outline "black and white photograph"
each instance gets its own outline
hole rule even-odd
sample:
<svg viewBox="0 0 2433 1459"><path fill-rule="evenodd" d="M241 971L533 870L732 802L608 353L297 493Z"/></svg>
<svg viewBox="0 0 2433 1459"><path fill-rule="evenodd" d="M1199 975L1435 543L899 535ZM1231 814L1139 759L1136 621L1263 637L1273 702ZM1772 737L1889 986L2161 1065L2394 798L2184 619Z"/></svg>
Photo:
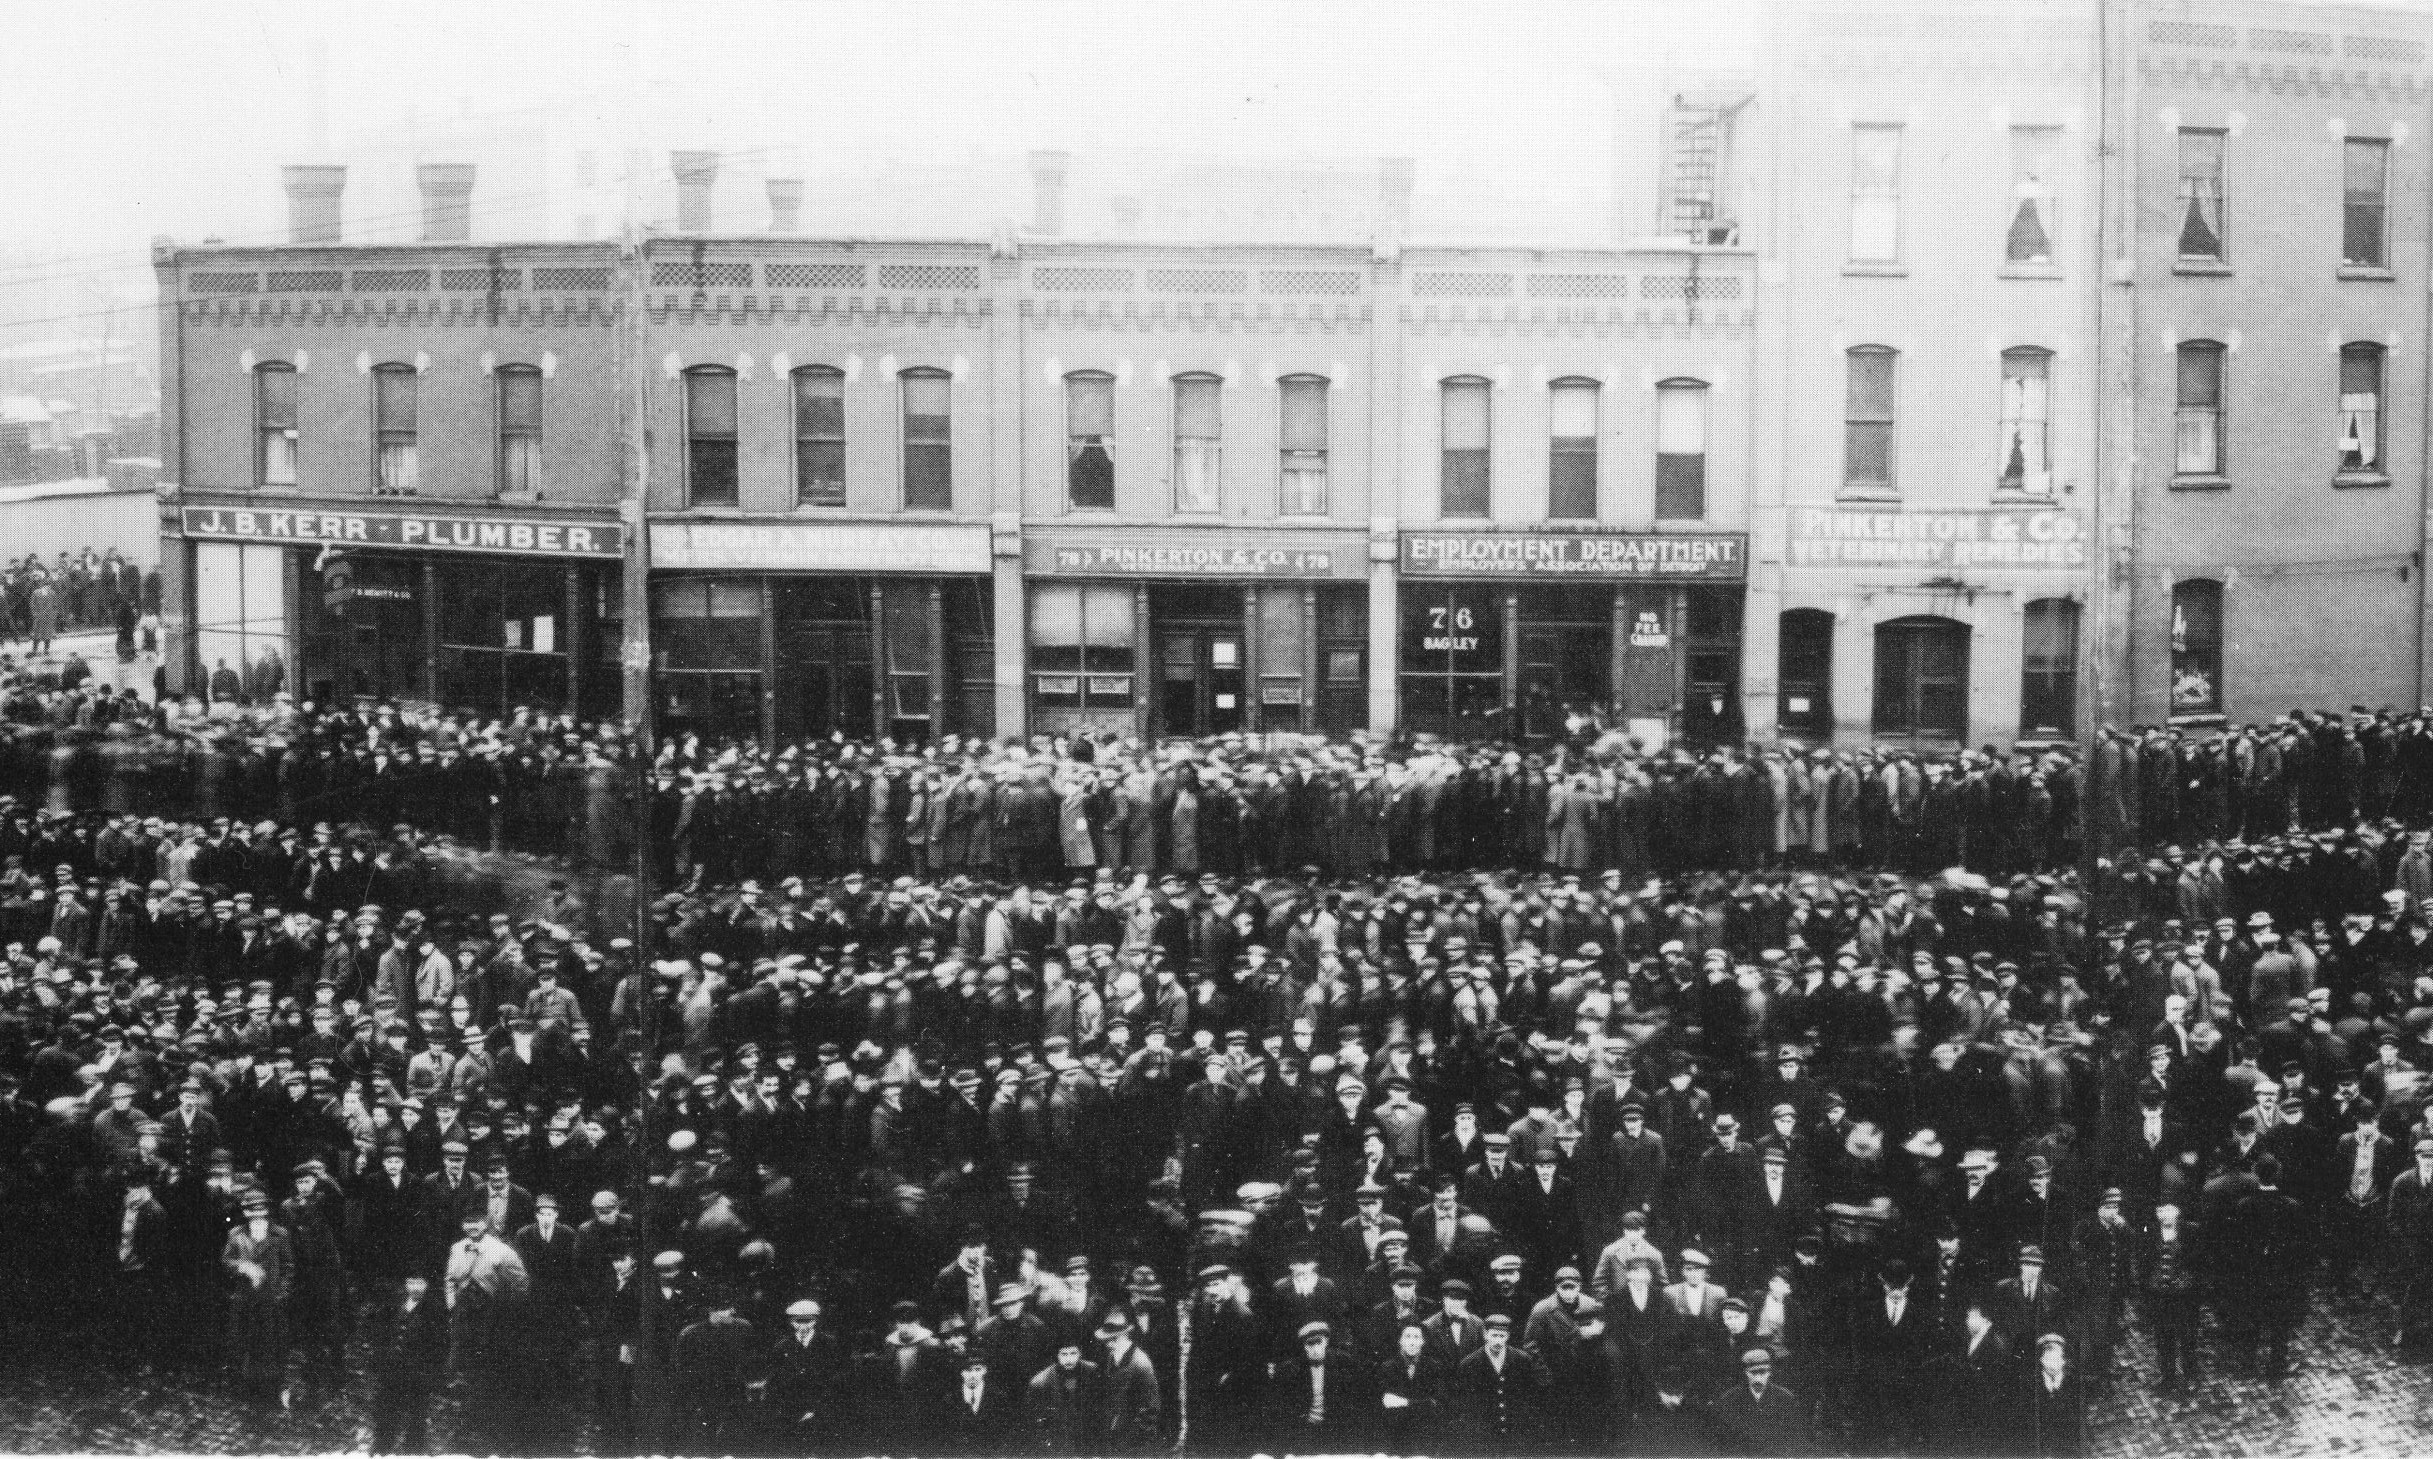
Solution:
<svg viewBox="0 0 2433 1459"><path fill-rule="evenodd" d="M1246 0L1196 7L1039 0L16 1L0 81L0 1454L1166 1459L1170 1456L2376 1457L2424 1450L2433 1380L2433 0Z"/></svg>

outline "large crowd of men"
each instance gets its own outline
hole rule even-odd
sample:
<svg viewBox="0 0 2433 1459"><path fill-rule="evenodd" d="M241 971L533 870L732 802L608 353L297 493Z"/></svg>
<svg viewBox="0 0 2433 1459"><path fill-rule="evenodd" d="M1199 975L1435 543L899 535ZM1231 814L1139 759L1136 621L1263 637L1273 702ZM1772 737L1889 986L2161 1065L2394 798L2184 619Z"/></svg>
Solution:
<svg viewBox="0 0 2433 1459"><path fill-rule="evenodd" d="M88 546L75 554L62 549L48 562L33 552L12 560L0 560L0 646L22 639L34 655L48 654L59 635L111 628L130 638L139 619L159 612L161 585L158 568L148 570L111 548L98 552Z"/></svg>
<svg viewBox="0 0 2433 1459"><path fill-rule="evenodd" d="M0 700L0 1209L19 1313L79 1312L100 1361L216 1370L262 1406L325 1402L368 1365L375 1448L419 1450L446 1394L459 1448L625 1452L2080 1452L2129 1322L2150 1327L2166 1387L2213 1362L2274 1380L2316 1292L2367 1285L2396 1300L2395 1341L2433 1340L2433 1146L2417 1070L2433 1066L2433 855L2418 832L2417 716L2296 717L2198 744L2161 731L2107 737L2093 784L2104 918L2068 865L2079 766L2066 754L1646 754L1609 742L1543 751L1245 740L1181 746L671 747L645 816L631 813L618 741L568 724L288 707L239 721L136 705L98 730L60 707L100 691L30 684ZM433 873L432 838L612 851L638 833L664 858L646 958L569 883L499 913Z"/></svg>

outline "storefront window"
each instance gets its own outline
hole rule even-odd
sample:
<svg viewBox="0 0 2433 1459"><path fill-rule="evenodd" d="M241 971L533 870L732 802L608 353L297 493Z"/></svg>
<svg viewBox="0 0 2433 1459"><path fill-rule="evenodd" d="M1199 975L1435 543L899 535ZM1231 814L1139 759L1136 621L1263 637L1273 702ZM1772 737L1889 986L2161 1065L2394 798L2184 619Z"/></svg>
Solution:
<svg viewBox="0 0 2433 1459"><path fill-rule="evenodd" d="M1502 733L1504 655L1503 610L1500 594L1489 588L1417 586L1406 595L1401 636L1401 674L1403 717L1410 730L1466 738L1486 738Z"/></svg>
<svg viewBox="0 0 2433 1459"><path fill-rule="evenodd" d="M1134 648L1136 640L1133 591L1129 587L1046 584L1032 588L1028 629L1033 702L1045 731L1054 732L1086 722L1131 715L1135 703Z"/></svg>
<svg viewBox="0 0 2433 1459"><path fill-rule="evenodd" d="M212 698L232 697L241 702L254 702L288 688L285 595L285 548L218 543L200 543L194 549L196 618L194 639L202 689L218 684Z"/></svg>
<svg viewBox="0 0 2433 1459"><path fill-rule="evenodd" d="M757 738L759 717L761 587L757 578L700 578L667 580L653 585L653 637L665 734L695 733L712 740Z"/></svg>
<svg viewBox="0 0 2433 1459"><path fill-rule="evenodd" d="M476 560L434 563L439 636L437 664L440 701L494 715L523 705L552 711L566 703L570 644L565 573L557 567L526 563Z"/></svg>
<svg viewBox="0 0 2433 1459"><path fill-rule="evenodd" d="M2180 582L2173 587L2170 629L2171 711L2173 715L2209 715L2222 713L2222 585L2219 581L2198 579Z"/></svg>

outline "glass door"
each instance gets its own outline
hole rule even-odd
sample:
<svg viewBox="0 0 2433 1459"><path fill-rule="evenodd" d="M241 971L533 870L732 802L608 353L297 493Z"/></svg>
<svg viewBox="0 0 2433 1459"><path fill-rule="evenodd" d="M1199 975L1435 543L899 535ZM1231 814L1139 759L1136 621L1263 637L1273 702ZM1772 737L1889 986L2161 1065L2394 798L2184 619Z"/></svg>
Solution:
<svg viewBox="0 0 2433 1459"><path fill-rule="evenodd" d="M1956 744L1965 738L1968 689L1969 631L1966 625L1940 618L1909 618L1882 625L1876 632L1874 733L1879 737Z"/></svg>

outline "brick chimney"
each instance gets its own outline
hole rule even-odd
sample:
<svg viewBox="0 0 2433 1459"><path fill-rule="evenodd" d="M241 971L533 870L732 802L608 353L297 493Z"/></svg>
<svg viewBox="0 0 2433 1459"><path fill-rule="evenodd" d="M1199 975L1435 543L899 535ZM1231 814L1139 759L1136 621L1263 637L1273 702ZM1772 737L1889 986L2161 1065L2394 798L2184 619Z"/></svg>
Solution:
<svg viewBox="0 0 2433 1459"><path fill-rule="evenodd" d="M770 177L765 182L771 216L769 231L774 234L791 234L800 232L800 212L805 190L804 180L797 177Z"/></svg>
<svg viewBox="0 0 2433 1459"><path fill-rule="evenodd" d="M435 163L419 165L415 172L422 199L422 242L468 242L471 235L470 196L474 186L477 168L472 164Z"/></svg>
<svg viewBox="0 0 2433 1459"><path fill-rule="evenodd" d="M712 190L719 170L719 154L711 151L678 151L671 153L671 167L678 184L678 231L692 233L709 232L712 228Z"/></svg>
<svg viewBox="0 0 2433 1459"><path fill-rule="evenodd" d="M290 165L282 167L282 182L289 201L290 242L296 244L327 244L341 242L341 200L347 168L337 165Z"/></svg>
<svg viewBox="0 0 2433 1459"><path fill-rule="evenodd" d="M1052 237L1061 235L1064 229L1066 181L1070 162L1070 153L1058 150L1034 150L1029 155L1029 164L1034 183L1034 231L1037 235Z"/></svg>
<svg viewBox="0 0 2433 1459"><path fill-rule="evenodd" d="M1415 161L1407 157L1386 157L1379 160L1379 187L1377 207L1376 230L1379 237L1399 242L1407 234L1410 224L1410 207L1414 184Z"/></svg>

